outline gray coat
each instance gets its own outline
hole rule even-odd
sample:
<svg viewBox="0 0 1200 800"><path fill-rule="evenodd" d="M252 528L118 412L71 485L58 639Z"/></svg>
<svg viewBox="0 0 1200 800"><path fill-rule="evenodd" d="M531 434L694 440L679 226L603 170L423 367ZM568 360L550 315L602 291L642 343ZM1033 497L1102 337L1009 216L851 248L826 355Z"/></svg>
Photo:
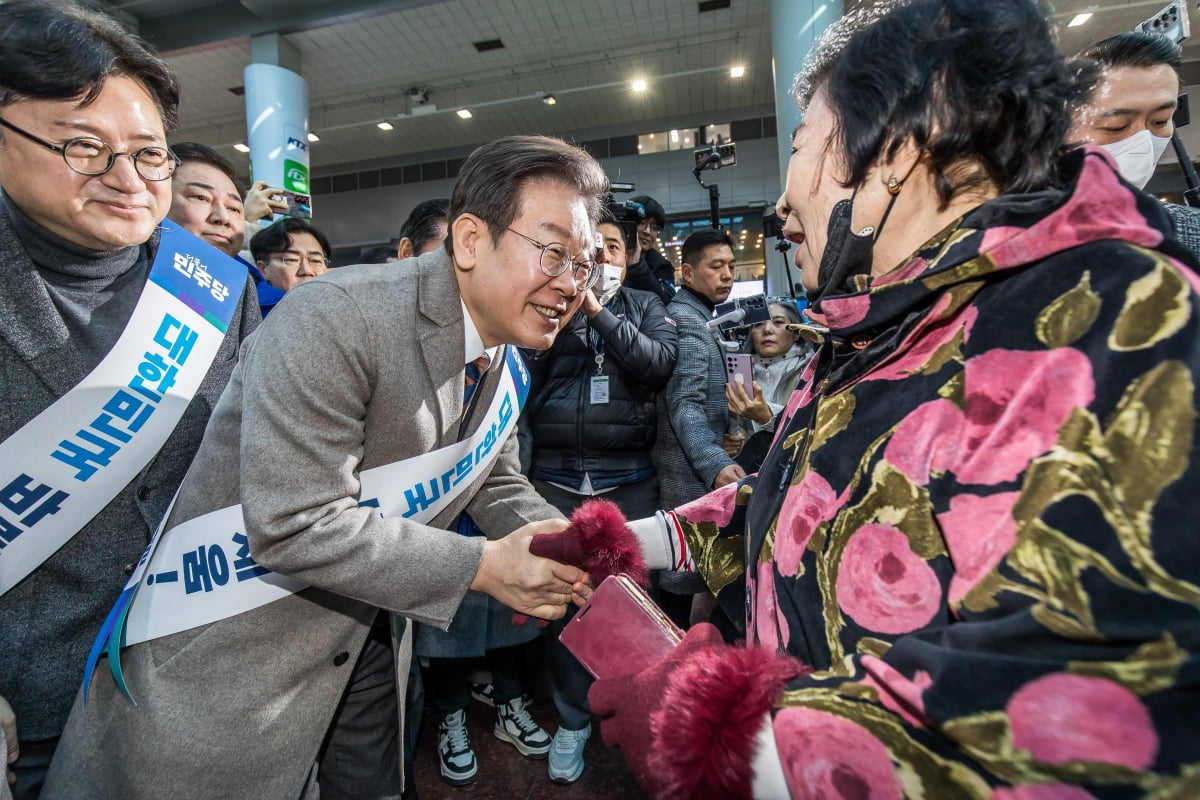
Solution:
<svg viewBox="0 0 1200 800"><path fill-rule="evenodd" d="M210 415L233 370L240 343L261 321L250 277L223 342L203 382L159 454L71 540L10 591L0 597L0 692L13 706L22 740L46 739L60 734L80 683L91 643L177 489L198 447ZM81 381L90 370L46 290L44 281L4 215L0 213L0 440L8 437ZM144 246L151 260L159 242L157 231Z"/></svg>
<svg viewBox="0 0 1200 800"><path fill-rule="evenodd" d="M668 306L668 312L678 327L678 359L673 374L658 402L658 434L655 449L655 462L660 482L664 508L673 508L696 499L711 490L716 474L735 461L722 449L723 439L729 423L728 401L725 394L726 374L723 352L704 324L713 317L708 308L689 291L680 290Z"/></svg>
<svg viewBox="0 0 1200 800"><path fill-rule="evenodd" d="M378 607L442 628L449 625L481 561L484 541L357 507L358 472L456 442L462 408L464 324L453 266L443 250L400 263L338 269L292 289L248 343L172 512L171 525L241 501L253 557L272 570L299 578L312 588L231 618L130 647L121 660L136 706L119 694L102 663L87 706L77 700L45 788L44 798L245 798L293 800L299 796ZM557 515L519 473L515 437L510 437L499 456L432 525L448 526L464 508L491 534L503 535L528 522ZM488 371L467 430L476 428L498 384ZM399 697L409 668L410 637L406 633L398 654Z"/></svg>

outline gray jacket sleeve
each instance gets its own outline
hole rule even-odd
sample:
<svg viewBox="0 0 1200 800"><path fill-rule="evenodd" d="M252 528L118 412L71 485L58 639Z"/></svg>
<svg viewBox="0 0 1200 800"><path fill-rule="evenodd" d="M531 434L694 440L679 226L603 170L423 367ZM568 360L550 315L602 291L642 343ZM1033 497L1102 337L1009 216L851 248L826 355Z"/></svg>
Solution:
<svg viewBox="0 0 1200 800"><path fill-rule="evenodd" d="M671 425L692 468L709 489L720 470L735 462L724 450L722 446L724 430L714 430L706 412L706 405L711 402L710 394L713 390L709 377L710 354L715 344L712 336L702 323L685 312L675 314L678 327L678 358L675 369L666 389ZM726 404L725 396L721 394L720 403Z"/></svg>

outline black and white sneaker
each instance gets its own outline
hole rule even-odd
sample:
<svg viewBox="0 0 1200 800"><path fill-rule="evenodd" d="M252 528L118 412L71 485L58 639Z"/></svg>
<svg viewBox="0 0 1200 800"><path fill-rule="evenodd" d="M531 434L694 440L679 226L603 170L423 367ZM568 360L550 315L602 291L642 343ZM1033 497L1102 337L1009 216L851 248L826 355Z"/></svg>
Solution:
<svg viewBox="0 0 1200 800"><path fill-rule="evenodd" d="M494 696L494 687L492 683L471 683L471 697L475 700L488 706L495 707Z"/></svg>
<svg viewBox="0 0 1200 800"><path fill-rule="evenodd" d="M526 758L537 760L545 759L551 747L551 738L531 717L525 706L525 697L519 697L507 703L497 705L497 722L493 732L496 738L511 744Z"/></svg>
<svg viewBox="0 0 1200 800"><path fill-rule="evenodd" d="M477 761L470 743L465 722L465 710L460 710L445 717L438 725L438 749L441 775L446 782L454 786L461 786L474 782L477 772Z"/></svg>

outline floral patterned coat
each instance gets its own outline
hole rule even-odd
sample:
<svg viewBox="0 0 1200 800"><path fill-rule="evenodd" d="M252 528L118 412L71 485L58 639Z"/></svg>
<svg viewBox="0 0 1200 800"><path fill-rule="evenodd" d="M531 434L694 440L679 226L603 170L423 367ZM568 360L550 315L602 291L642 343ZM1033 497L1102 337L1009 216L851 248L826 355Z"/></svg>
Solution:
<svg viewBox="0 0 1200 800"><path fill-rule="evenodd" d="M858 293L828 298L822 304L829 333L791 400L761 471L673 512L698 568L727 609L746 616L748 640L791 653L815 671L791 682L773 712L773 731L790 790L795 797L1063 799L1136 797L1200 798L1200 460L1195 433L1200 352L1199 280L1190 253L1163 234L1170 226L1157 201L1119 181L1106 155L1088 148L1063 159L1073 184L1067 189L998 198L968 213L905 263Z"/></svg>

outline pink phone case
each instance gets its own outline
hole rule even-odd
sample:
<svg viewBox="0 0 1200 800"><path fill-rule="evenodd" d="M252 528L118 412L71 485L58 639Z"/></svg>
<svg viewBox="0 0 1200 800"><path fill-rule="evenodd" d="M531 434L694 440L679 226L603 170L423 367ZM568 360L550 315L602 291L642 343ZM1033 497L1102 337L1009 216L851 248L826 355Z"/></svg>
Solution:
<svg viewBox="0 0 1200 800"><path fill-rule="evenodd" d="M753 398L753 378L751 357L747 354L725 354L728 383L739 383L736 376L741 375L743 388L747 395Z"/></svg>
<svg viewBox="0 0 1200 800"><path fill-rule="evenodd" d="M595 678L609 678L637 673L662 661L682 639L682 633L640 587L626 576L622 574L605 578L590 599L564 628L559 639Z"/></svg>

